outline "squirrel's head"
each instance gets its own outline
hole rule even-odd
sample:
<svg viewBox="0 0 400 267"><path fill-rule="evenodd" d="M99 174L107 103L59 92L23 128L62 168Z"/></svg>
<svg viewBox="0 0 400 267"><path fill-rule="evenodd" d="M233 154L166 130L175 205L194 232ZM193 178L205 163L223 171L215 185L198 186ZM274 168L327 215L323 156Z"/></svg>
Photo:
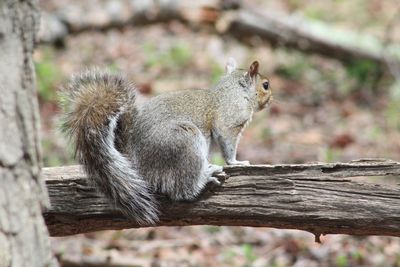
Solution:
<svg viewBox="0 0 400 267"><path fill-rule="evenodd" d="M257 60L253 62L248 69L237 69L236 61L231 57L226 64L226 70L225 81L229 82L229 86L232 88L239 88L241 92L245 94L246 98L252 102L253 108L257 111L265 108L272 100L272 92L269 80L258 72L259 68L259 64Z"/></svg>

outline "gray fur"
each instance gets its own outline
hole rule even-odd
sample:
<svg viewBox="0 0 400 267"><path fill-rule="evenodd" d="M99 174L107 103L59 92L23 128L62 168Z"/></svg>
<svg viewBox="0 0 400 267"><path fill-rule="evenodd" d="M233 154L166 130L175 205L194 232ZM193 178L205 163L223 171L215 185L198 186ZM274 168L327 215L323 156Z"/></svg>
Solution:
<svg viewBox="0 0 400 267"><path fill-rule="evenodd" d="M135 91L132 85L127 82L119 76L95 71L89 71L73 78L65 91L67 103L64 104L65 109L70 111L66 113L65 120L63 127L65 132L69 135L76 145L76 154L83 165L90 178L90 180L97 189L104 194L127 216L135 219L138 223L143 224L147 223L154 224L158 219L158 214L157 203L151 192L149 185L138 173L132 165L132 162L117 150L114 145L115 137L114 135L118 119L122 113L130 109L134 111L129 105L133 104L135 97ZM82 108L79 100L86 96L82 95L88 90L103 90L107 88L113 90L118 90L117 99L120 105L118 109L109 114L102 124L98 123L92 125L92 117L100 115L91 107Z"/></svg>
<svg viewBox="0 0 400 267"><path fill-rule="evenodd" d="M112 200L125 214L141 223L154 223L158 217L157 204L151 193L155 191L168 195L172 200L194 200L209 182L220 183L212 174L223 170L221 166L211 165L208 161L209 147L212 139L218 143L228 164L245 164L249 162L236 161L236 150L243 128L248 124L257 105L255 87L256 78L234 68L234 63L227 67L228 72L214 88L203 90L189 90L164 94L153 98L141 108L136 107L133 86L118 76L100 72L88 72L77 78L73 79L68 88L68 98L72 105L71 111L67 111L65 129L76 143L77 155L97 188ZM92 97L98 101L91 108L87 107ZM94 97L95 94L106 95L110 99ZM89 122L90 127L86 126L85 121ZM96 113L97 106L100 111ZM105 93L101 94L102 89Z"/></svg>

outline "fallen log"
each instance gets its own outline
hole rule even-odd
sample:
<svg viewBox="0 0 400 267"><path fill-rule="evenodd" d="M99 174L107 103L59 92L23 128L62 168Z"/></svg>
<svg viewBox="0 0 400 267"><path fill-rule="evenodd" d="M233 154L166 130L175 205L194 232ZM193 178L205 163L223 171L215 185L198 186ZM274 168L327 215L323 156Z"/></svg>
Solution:
<svg viewBox="0 0 400 267"><path fill-rule="evenodd" d="M214 225L268 227L284 229L296 229L308 231L316 235L316 241L323 234L375 235L400 236L400 185L382 185L358 182L349 177L400 175L400 163L388 160L360 160L348 163L324 163L277 165L230 166L223 168L227 175L220 175L220 179L224 181L222 186L210 185L195 202L172 202L163 196L158 196L162 213L160 220L155 226ZM44 168L42 173L46 181L52 207L43 213L51 236L62 236L102 230L147 227L151 225L141 226L125 218L121 213L111 206L105 198L95 192L87 183L87 178L79 166L69 166L65 167Z"/></svg>
<svg viewBox="0 0 400 267"><path fill-rule="evenodd" d="M161 1L131 1L127 3L116 1L103 2L103 6L95 6L89 5L88 9L74 7L70 7L51 14L43 14L42 25L39 35L39 42L50 43L58 42L70 35L93 30L101 31L116 28L135 27L172 21L179 21L195 29L201 27L205 28L211 33L222 35L229 35L246 44L252 43L252 39L267 41L273 45L277 45L294 49L308 53L313 53L340 60L344 62L353 62L359 60L367 60L385 67L388 63L398 65L400 64L400 46L396 44L386 44L385 41L366 34L340 29L325 23L307 19L298 15L290 15L272 11L256 11L244 6L234 5L230 7L224 6L224 1L210 0L195 1L193 2L177 0L165 0Z"/></svg>

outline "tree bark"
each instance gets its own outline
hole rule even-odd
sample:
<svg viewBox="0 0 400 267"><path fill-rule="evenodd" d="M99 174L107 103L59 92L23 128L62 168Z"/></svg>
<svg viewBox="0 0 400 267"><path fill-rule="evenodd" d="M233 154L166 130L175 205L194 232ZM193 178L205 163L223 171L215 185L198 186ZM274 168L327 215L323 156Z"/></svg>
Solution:
<svg viewBox="0 0 400 267"><path fill-rule="evenodd" d="M400 163L391 161L377 161L365 160L349 163L284 165L230 166L223 169L229 175L221 178L226 180L222 186L211 185L195 202L172 202L162 196L158 197L162 213L161 220L154 226L213 225L271 227L276 228L305 230L313 233L318 237L323 234L378 235L400 236L400 185L387 186L355 182L347 177L400 175ZM98 195L86 182L86 177L78 165L67 167L45 168L43 172L49 191L52 206L44 215L51 235L56 236L68 235L100 230L144 227L126 219L116 210L109 203L104 197Z"/></svg>
<svg viewBox="0 0 400 267"><path fill-rule="evenodd" d="M38 130L39 125L38 108L35 87L35 78L32 60L33 45L39 21L37 3L33 0L2 0L0 4L0 125L0 261L0 267L19 266L54 266L58 265L51 253L48 234L42 215L42 208L48 205L48 198L43 181L40 177L40 160Z"/></svg>

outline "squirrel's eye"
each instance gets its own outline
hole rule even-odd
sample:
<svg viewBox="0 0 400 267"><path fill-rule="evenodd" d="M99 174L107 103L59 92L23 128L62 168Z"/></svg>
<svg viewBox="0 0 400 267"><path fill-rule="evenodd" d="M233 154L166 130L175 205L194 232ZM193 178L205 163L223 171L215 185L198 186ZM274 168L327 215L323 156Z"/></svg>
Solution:
<svg viewBox="0 0 400 267"><path fill-rule="evenodd" d="M266 82L263 82L263 85L262 83L264 90L268 90L269 88L269 83L267 80Z"/></svg>

